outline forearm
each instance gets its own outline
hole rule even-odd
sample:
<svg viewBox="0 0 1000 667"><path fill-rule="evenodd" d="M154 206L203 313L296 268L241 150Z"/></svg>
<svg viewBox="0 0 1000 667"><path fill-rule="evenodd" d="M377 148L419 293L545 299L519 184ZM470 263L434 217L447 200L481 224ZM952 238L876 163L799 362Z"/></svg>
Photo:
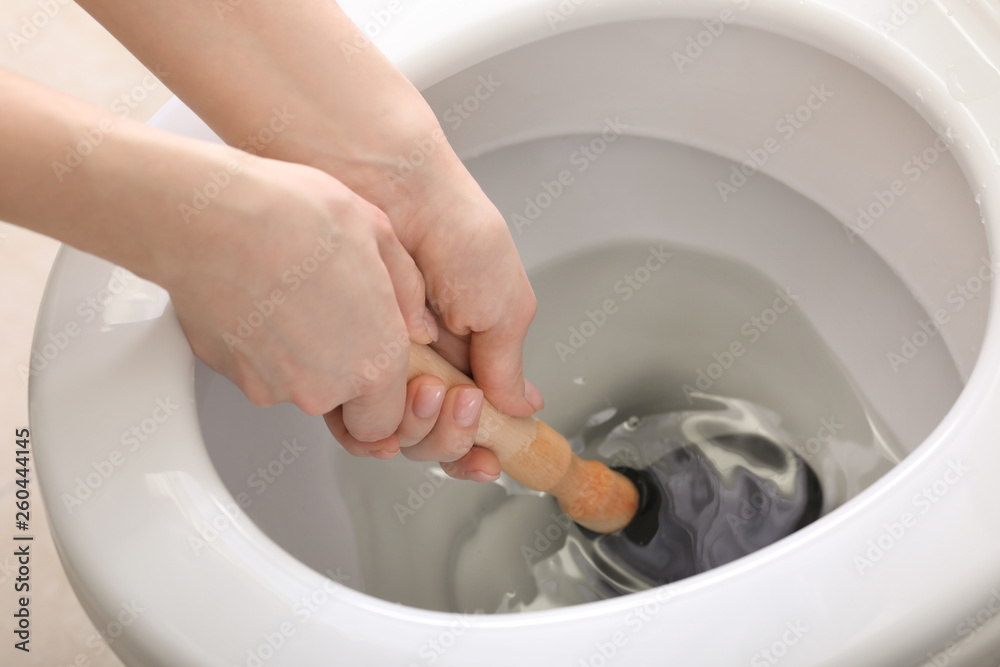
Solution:
<svg viewBox="0 0 1000 667"><path fill-rule="evenodd" d="M443 141L437 120L418 92L372 44L357 49L359 30L332 0L247 0L231 3L196 0L83 0L79 2L149 67L162 67L171 73L170 87L228 143L266 156L315 166L331 174L393 216L391 208L404 194L387 179L396 169L395 156L413 149L413 143L434 136ZM460 166L452 151L445 149L435 168L447 171ZM282 122L271 124L277 112L283 114Z"/></svg>
<svg viewBox="0 0 1000 667"><path fill-rule="evenodd" d="M203 188L210 175L241 155L237 150L176 137L133 122L0 70L0 99L4 99L0 115L0 218L111 260L155 281L168 280L173 267L163 262L163 257L184 255L196 257L206 234L218 232L188 224L181 205L190 204L195 188Z"/></svg>

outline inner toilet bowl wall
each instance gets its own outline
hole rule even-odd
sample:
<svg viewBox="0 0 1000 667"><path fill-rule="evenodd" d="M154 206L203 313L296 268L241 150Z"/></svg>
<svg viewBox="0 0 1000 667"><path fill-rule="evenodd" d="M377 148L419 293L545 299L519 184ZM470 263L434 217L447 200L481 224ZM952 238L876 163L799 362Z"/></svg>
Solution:
<svg viewBox="0 0 1000 667"><path fill-rule="evenodd" d="M635 218L617 229L635 237L662 237L743 257L777 282L790 278L815 289L816 304L802 306L896 434L914 453L868 490L803 532L750 557L661 591L529 616L457 617L393 605L329 582L283 550L244 516L213 470L200 437L190 352L170 312L136 310L113 323L97 323L32 384L32 412L39 466L58 544L77 591L99 628L112 619L123 598L137 597L149 611L114 647L133 664L237 664L287 621L294 630L271 664L328 664L332 655L345 664L428 664L431 643L446 635L455 641L446 653L434 653L436 665L584 664L620 631L627 633L615 653L622 664L743 664L780 640L790 624L806 629L781 660L786 665L919 664L956 639L956 623L985 604L999 576L1000 540L991 530L996 514L991 482L1000 460L989 439L1000 424L982 407L996 401L1000 363L995 336L985 335L986 291L941 332L947 351L928 347L894 378L884 356L903 333L867 330L860 337L885 336L869 347L836 321L823 321L827 308L856 317L878 301L857 283L840 293L829 272L771 264L768 245L792 231L779 225L730 243L690 224L694 211L672 221ZM838 80L892 122L858 124L838 87L810 121L761 168L846 222L896 175L908 155L933 144L934 136L906 106L836 60L758 31L729 26L725 35L734 47L758 50L785 78L763 95L730 86L698 92L697 80L712 75L728 48L722 39L676 82L692 98L716 102L693 111L682 102L667 106L653 98L633 100L629 134L684 143L736 160L768 138L781 114L800 105L815 81L793 68L778 70L783 48ZM996 180L982 134L996 129L976 105L958 106L926 71L945 71L951 63L915 21L899 39L915 41L920 60L889 48L877 32L848 19L889 13L890 4L787 3L744 11L740 21L818 43L838 55L855 59L902 93L924 86L931 122L947 117L956 141L942 161L856 242L869 244L930 313L956 282L969 278L986 246L974 200L951 155L977 184L989 234ZM548 26L545 2L524 2L485 9L449 2L427 2L412 17L414 39L403 40L399 26L387 27L385 48L424 89L441 112L468 94L476 67L449 80L465 65L564 29ZM493 95L450 136L465 158L540 137L599 132L615 105L564 70L553 80L533 58L515 68ZM657 23L681 45L686 34L730 3L674 3L666 6L624 1L613 5L579 4L564 32L549 43L583 37L593 53L617 54L623 37L642 56L644 24L626 21L681 14L700 21ZM65 514L61 499L78 477L163 395L184 397L177 412L82 508ZM83 297L105 286L111 267L69 250L59 260L40 319L39 336L59 327ZM520 249L530 270L556 254L607 242L607 224L548 239L542 218L518 236L538 235ZM908 510L919 517L877 565L860 573L855 560ZM935 485L956 461L969 468L927 514L917 514L912 498ZM988 625L949 664L974 664L995 646L996 629ZM948 235L928 223L920 239L897 231L915 212L927 223L950 220ZM158 120L170 128L193 127L189 111L175 103ZM573 107L521 94L537 77ZM353 528L331 511L329 525L312 523L312 529L348 536ZM592 62L603 85L626 81L639 69L602 71ZM724 228L726 206L718 205L709 221L717 231ZM324 599L302 619L296 606L315 596ZM93 376L107 378L106 392L85 391ZM753 200L755 184L749 183L729 201ZM129 298L158 298L155 286L145 286ZM739 113L723 114L740 100L754 100ZM863 363L850 360L858 348L870 355ZM204 528L215 522L217 537L208 541ZM622 24L584 30L609 19ZM716 122L698 122L708 109ZM572 54L585 63L587 48ZM613 93L629 100L625 85ZM866 150L878 141L885 153Z"/></svg>
<svg viewBox="0 0 1000 667"><path fill-rule="evenodd" d="M913 449L941 419L957 395L961 378L968 377L981 344L988 302L985 292L957 307L945 301L948 290L969 280L987 257L985 233L972 192L951 154L940 150L937 163L914 183L904 164L934 145L938 137L922 118L886 88L843 61L797 42L733 25L703 58L679 71L671 53L704 26L698 22L648 21L580 30L544 40L478 64L426 90L426 97L446 120L454 101L464 99L483 75L504 83L469 116L451 124L449 138L463 157L478 156L512 144L568 134L600 136L614 122L626 136L660 139L700 148L735 161L708 180L688 184L696 193L678 200L655 196L685 176L683 165L648 164L634 167L632 186L615 181L617 192L602 191L572 216L563 213L558 198L533 221L526 200L536 196L563 171L578 182L565 188L594 189L599 172L624 142L610 143L602 155L570 149L553 159L548 173L536 183L498 176L487 158L474 161L476 173L493 187L489 193L506 216L528 271L559 255L626 238L660 239L735 258L757 267L780 286L794 287L802 308L897 435ZM924 354L918 363L889 363L888 352L900 353L902 336L910 337L926 314L892 302L883 290L893 279L877 273L889 269L901 278L926 313L946 308L948 321L939 335L951 354ZM838 228L798 208L781 217L764 218L761 204L770 194L757 174L736 180L740 165L762 150L768 155L757 169L805 194L845 226ZM897 179L909 189L871 227L860 229L857 208L866 207ZM811 115L796 127L786 119L802 107ZM880 324L888 314L899 319L887 327ZM876 254L861 260L870 247Z"/></svg>

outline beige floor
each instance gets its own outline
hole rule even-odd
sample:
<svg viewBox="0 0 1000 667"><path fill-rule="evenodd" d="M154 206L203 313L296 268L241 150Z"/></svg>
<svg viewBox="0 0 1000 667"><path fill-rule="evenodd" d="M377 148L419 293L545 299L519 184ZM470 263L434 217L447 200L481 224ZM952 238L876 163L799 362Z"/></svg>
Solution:
<svg viewBox="0 0 1000 667"><path fill-rule="evenodd" d="M27 387L17 368L28 364L33 327L44 285L58 246L55 241L0 222L0 451L5 452L0 458L0 619L0 665L18 667L23 665L101 667L122 665L101 643L97 632L84 613L70 588L55 551L33 479L31 531L34 536L31 566L31 652L26 654L13 648L11 621L15 603L13 542L14 500L14 430L27 426ZM142 81L148 71L80 8L66 0L3 0L0 11L0 66L100 106L109 107L113 100ZM169 98L169 92L161 85L130 117L145 121ZM25 23L33 20L41 26L34 35ZM25 44L10 36L31 36ZM42 7L47 4L53 16L46 16ZM0 94L0 105L12 103Z"/></svg>

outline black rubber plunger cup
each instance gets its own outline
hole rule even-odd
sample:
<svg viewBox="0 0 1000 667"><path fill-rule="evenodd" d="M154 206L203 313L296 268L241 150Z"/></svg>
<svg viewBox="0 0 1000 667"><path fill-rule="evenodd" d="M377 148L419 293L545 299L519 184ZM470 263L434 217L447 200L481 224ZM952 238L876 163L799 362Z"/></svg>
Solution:
<svg viewBox="0 0 1000 667"><path fill-rule="evenodd" d="M640 506L631 523L623 531L601 538L602 551L651 585L670 583L725 564L765 547L795 532L818 518L822 505L822 491L815 472L800 456L761 436L747 434L722 436L698 445L686 445L670 452L646 470L616 468L635 482L640 491ZM755 459L755 465L722 471L717 465L720 451ZM777 477L789 482L783 491L773 483Z"/></svg>

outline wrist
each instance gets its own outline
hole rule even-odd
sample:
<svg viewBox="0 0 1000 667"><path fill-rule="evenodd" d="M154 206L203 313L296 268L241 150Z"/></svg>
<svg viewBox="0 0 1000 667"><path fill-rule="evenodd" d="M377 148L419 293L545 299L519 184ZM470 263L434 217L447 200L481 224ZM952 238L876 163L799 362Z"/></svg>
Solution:
<svg viewBox="0 0 1000 667"><path fill-rule="evenodd" d="M238 176L247 155L232 148L175 136L127 120L109 134L101 148L82 164L76 187L87 193L89 216L98 218L80 226L68 241L89 252L100 255L169 290L184 281L188 264L204 261L216 251L219 239L232 235L235 217L232 204L234 191L244 189Z"/></svg>
<svg viewBox="0 0 1000 667"><path fill-rule="evenodd" d="M271 157L305 163L331 174L365 199L387 212L407 202L419 201L418 195L431 186L432 177L441 171L452 172L462 164L451 148L437 119L421 97L414 90L412 95L400 95L400 100L387 109L370 114L371 118L346 119L335 112L316 111L320 119L303 125L303 131L289 135L287 145L277 146Z"/></svg>
<svg viewBox="0 0 1000 667"><path fill-rule="evenodd" d="M437 119L420 97L423 109L410 107L413 112L383 116L379 123L363 123L347 127L340 119L303 123L303 131L285 138L281 146L276 146L267 156L312 166L335 177L354 192L386 213L404 247L411 252L421 241L427 226L421 222L422 211L427 202L436 202L437 209L448 199L470 199L482 192L450 145ZM455 200L454 205L460 207L463 203Z"/></svg>

